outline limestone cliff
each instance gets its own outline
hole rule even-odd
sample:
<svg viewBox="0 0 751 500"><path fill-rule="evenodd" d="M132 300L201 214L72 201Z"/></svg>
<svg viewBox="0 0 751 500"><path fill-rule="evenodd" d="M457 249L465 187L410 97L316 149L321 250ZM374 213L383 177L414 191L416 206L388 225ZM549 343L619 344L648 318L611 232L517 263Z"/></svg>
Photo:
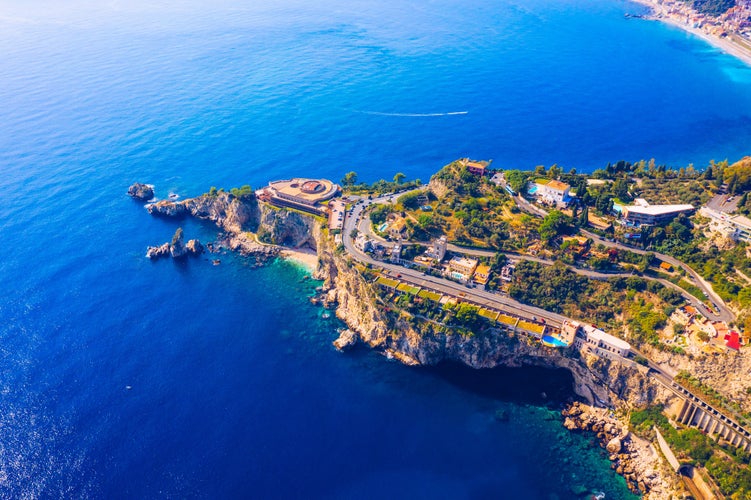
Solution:
<svg viewBox="0 0 751 500"><path fill-rule="evenodd" d="M279 245L296 248L307 246L312 249L316 248L317 223L315 219L296 212L276 208L263 203L259 203L253 195L236 196L229 192L220 191L180 201L165 200L145 205L151 215L167 217L181 217L190 216L214 222L225 234L221 239L229 248L247 255L252 255L263 258L277 255L280 249Z"/></svg>
<svg viewBox="0 0 751 500"><path fill-rule="evenodd" d="M435 332L417 331L407 320L385 312L372 288L353 267L347 256L336 254L327 241L320 241L318 246L321 265L318 276L325 280L325 288L329 291L330 299L338 302L337 314L367 345L391 355L408 364L432 365L447 360L458 361L475 368L489 368L499 366L515 367L529 365L566 368L574 375L576 393L590 402L612 402L616 407L626 402L638 404L670 397L653 384L636 368L588 355L581 357L573 350L562 351L544 347L520 335L491 331L468 336Z"/></svg>
<svg viewBox="0 0 751 500"><path fill-rule="evenodd" d="M257 230L259 237L266 240L270 243L294 248L307 247L315 250L317 246L317 240L316 236L320 231L320 226L313 217L304 215L298 212L274 208L263 203L260 208Z"/></svg>
<svg viewBox="0 0 751 500"><path fill-rule="evenodd" d="M226 231L231 232L251 231L255 229L259 217L257 200L252 196L237 197L228 192L221 191L214 194L206 194L177 202L165 200L150 204L145 207L153 215L172 217L177 217L189 215L202 219L210 220Z"/></svg>
<svg viewBox="0 0 751 500"><path fill-rule="evenodd" d="M146 206L151 214L167 216L189 215L212 221L229 234L226 240L230 247L245 253L276 255L280 245L296 248L307 247L318 251L319 267L314 274L324 281L328 302L336 304L338 316L368 345L396 357L406 363L430 365L449 360L458 361L475 368L532 365L567 368L574 375L577 393L589 401L643 404L669 397L649 381L635 368L588 355L581 356L572 349L562 351L544 347L522 336L501 332L488 331L470 336L443 333L429 329L419 331L407 320L385 312L370 284L365 281L346 254L337 252L331 239L316 219L298 212L280 209L258 202L253 196L237 197L226 191L176 202L164 201ZM251 231L256 231L258 238L270 244L260 244Z"/></svg>

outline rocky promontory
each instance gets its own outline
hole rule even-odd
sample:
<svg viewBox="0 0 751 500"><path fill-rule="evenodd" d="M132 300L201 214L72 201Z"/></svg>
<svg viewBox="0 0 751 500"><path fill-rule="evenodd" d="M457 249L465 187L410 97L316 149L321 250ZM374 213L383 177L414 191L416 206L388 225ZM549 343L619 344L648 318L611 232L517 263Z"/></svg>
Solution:
<svg viewBox="0 0 751 500"><path fill-rule="evenodd" d="M223 230L234 233L245 231L252 231L256 229L259 216L257 203L253 196L238 197L228 192L222 191L210 194L206 194L196 197L178 201L162 200L145 206L151 215L167 217L180 217L188 215L201 219L212 221Z"/></svg>
<svg viewBox="0 0 751 500"><path fill-rule="evenodd" d="M296 212L280 209L264 204L259 204L253 193L238 196L223 190L213 191L200 196L179 201L164 200L146 205L146 209L154 216L177 218L188 216L213 222L222 231L218 239L219 243L234 251L246 256L251 256L261 263L277 256L284 247L298 248L305 247L313 249L317 248L318 225L314 219Z"/></svg>
<svg viewBox="0 0 751 500"><path fill-rule="evenodd" d="M146 201L151 200L154 196L154 191L153 186L136 182L129 187L127 194L133 198Z"/></svg>
<svg viewBox="0 0 751 500"><path fill-rule="evenodd" d="M308 247L317 250L319 264L314 276L324 281L321 292L316 301L336 310L336 315L347 325L333 345L341 351L360 341L389 357L411 365L434 365L444 361L457 361L474 368L537 366L568 369L574 377L576 393L591 405L609 405L615 408L663 402L671 396L649 380L638 366L616 362L572 349L563 351L548 348L522 335L489 328L466 335L435 329L387 310L373 286L347 254L338 251L332 238L322 230L322 223L311 216L261 203L252 196L236 196L231 193L220 191L181 201L162 201L147 205L148 212L156 216L173 217L190 216L214 222L223 232L219 241L228 248L261 259L276 256L283 247ZM662 498L664 477L656 466L636 462L636 457L651 457L649 445L628 434L616 419L608 427L596 425L575 411L567 415L566 427L602 434L601 441L614 458L614 466L629 481L634 491L648 492L649 498Z"/></svg>

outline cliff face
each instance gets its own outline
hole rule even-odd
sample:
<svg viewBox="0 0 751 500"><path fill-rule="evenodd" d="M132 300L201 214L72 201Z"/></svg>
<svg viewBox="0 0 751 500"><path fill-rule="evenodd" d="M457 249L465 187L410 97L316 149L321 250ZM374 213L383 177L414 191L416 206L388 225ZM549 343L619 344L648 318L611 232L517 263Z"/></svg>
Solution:
<svg viewBox="0 0 751 500"><path fill-rule="evenodd" d="M261 205L260 210L257 230L259 235L266 234L268 239L271 243L288 247L298 248L306 246L312 249L317 249L317 241L320 237L320 227L314 218L292 211L271 208L267 205Z"/></svg>
<svg viewBox="0 0 751 500"><path fill-rule="evenodd" d="M147 210L153 215L172 217L177 217L189 215L202 219L210 220L226 231L234 233L244 231L250 231L255 229L259 216L258 204L254 197L247 197L239 198L227 192L220 192L215 195L206 194L177 202L163 200L146 206Z"/></svg>
<svg viewBox="0 0 751 500"><path fill-rule="evenodd" d="M325 280L325 288L329 289L330 300L337 301L337 316L367 344L392 356L405 363L430 365L449 360L461 362L475 368L490 368L498 366L518 367L525 365L566 368L574 375L576 392L591 403L596 401L609 402L619 405L625 402L639 404L670 397L658 387L650 383L638 369L588 355L582 358L571 350L561 351L544 347L519 335L512 336L506 332L489 332L468 336L435 332L419 332L407 321L384 312L372 288L350 264L347 257L331 251L327 243L319 241L319 260L323 263L317 277Z"/></svg>
<svg viewBox="0 0 751 500"><path fill-rule="evenodd" d="M145 206L151 215L167 217L179 217L190 216L214 222L219 228L226 232L223 242L231 249L246 255L254 255L262 258L276 256L280 249L279 245L296 248L307 246L314 250L320 235L320 229L315 219L296 212L275 208L265 204L259 204L253 195L238 197L230 193L222 191L212 195L207 194L177 202L165 200ZM254 233L264 235L265 244L258 242Z"/></svg>
<svg viewBox="0 0 751 500"><path fill-rule="evenodd" d="M223 191L214 196L204 195L178 202L163 201L146 206L151 214L167 216L189 215L213 221L228 233L227 242L232 249L251 254L276 255L280 245L297 248L306 246L317 250L320 262L314 276L324 281L328 302L337 304L337 314L363 342L406 363L430 365L449 360L458 361L475 368L531 365L566 368L572 373L576 382L576 392L589 401L628 401L639 405L664 397L637 369L592 356L581 358L571 350L564 352L542 346L519 335L513 336L505 332L486 332L468 336L431 331L418 331L407 320L385 312L373 289L354 268L348 256L337 252L331 239L323 231L320 223L310 216L257 203L256 199L238 198ZM272 246L260 244L249 231L254 231Z"/></svg>
<svg viewBox="0 0 751 500"><path fill-rule="evenodd" d="M653 361L669 366L672 371L676 373L683 370L690 372L693 376L716 390L731 401L738 403L744 412L751 411L751 399L748 391L751 384L747 374L751 372L751 356L746 348L738 352L730 350L708 356L692 358L687 356L681 356L652 349L647 352Z"/></svg>

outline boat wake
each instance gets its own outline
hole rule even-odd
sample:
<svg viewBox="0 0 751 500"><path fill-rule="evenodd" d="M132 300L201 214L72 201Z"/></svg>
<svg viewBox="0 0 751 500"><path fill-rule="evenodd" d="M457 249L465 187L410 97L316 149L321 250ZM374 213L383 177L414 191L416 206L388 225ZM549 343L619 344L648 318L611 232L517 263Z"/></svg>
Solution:
<svg viewBox="0 0 751 500"><path fill-rule="evenodd" d="M437 117L448 116L465 115L469 113L468 111L459 111L439 113L396 113L349 109L348 111L363 114L380 116L403 117Z"/></svg>

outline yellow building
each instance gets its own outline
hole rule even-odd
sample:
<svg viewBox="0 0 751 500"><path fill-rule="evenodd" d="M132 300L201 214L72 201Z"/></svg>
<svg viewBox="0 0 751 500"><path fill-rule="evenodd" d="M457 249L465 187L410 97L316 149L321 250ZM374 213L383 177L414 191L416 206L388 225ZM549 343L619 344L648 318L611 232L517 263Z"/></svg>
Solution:
<svg viewBox="0 0 751 500"><path fill-rule="evenodd" d="M474 274L473 279L477 284L486 285L489 280L491 271L490 266L483 264L481 264L476 267Z"/></svg>

